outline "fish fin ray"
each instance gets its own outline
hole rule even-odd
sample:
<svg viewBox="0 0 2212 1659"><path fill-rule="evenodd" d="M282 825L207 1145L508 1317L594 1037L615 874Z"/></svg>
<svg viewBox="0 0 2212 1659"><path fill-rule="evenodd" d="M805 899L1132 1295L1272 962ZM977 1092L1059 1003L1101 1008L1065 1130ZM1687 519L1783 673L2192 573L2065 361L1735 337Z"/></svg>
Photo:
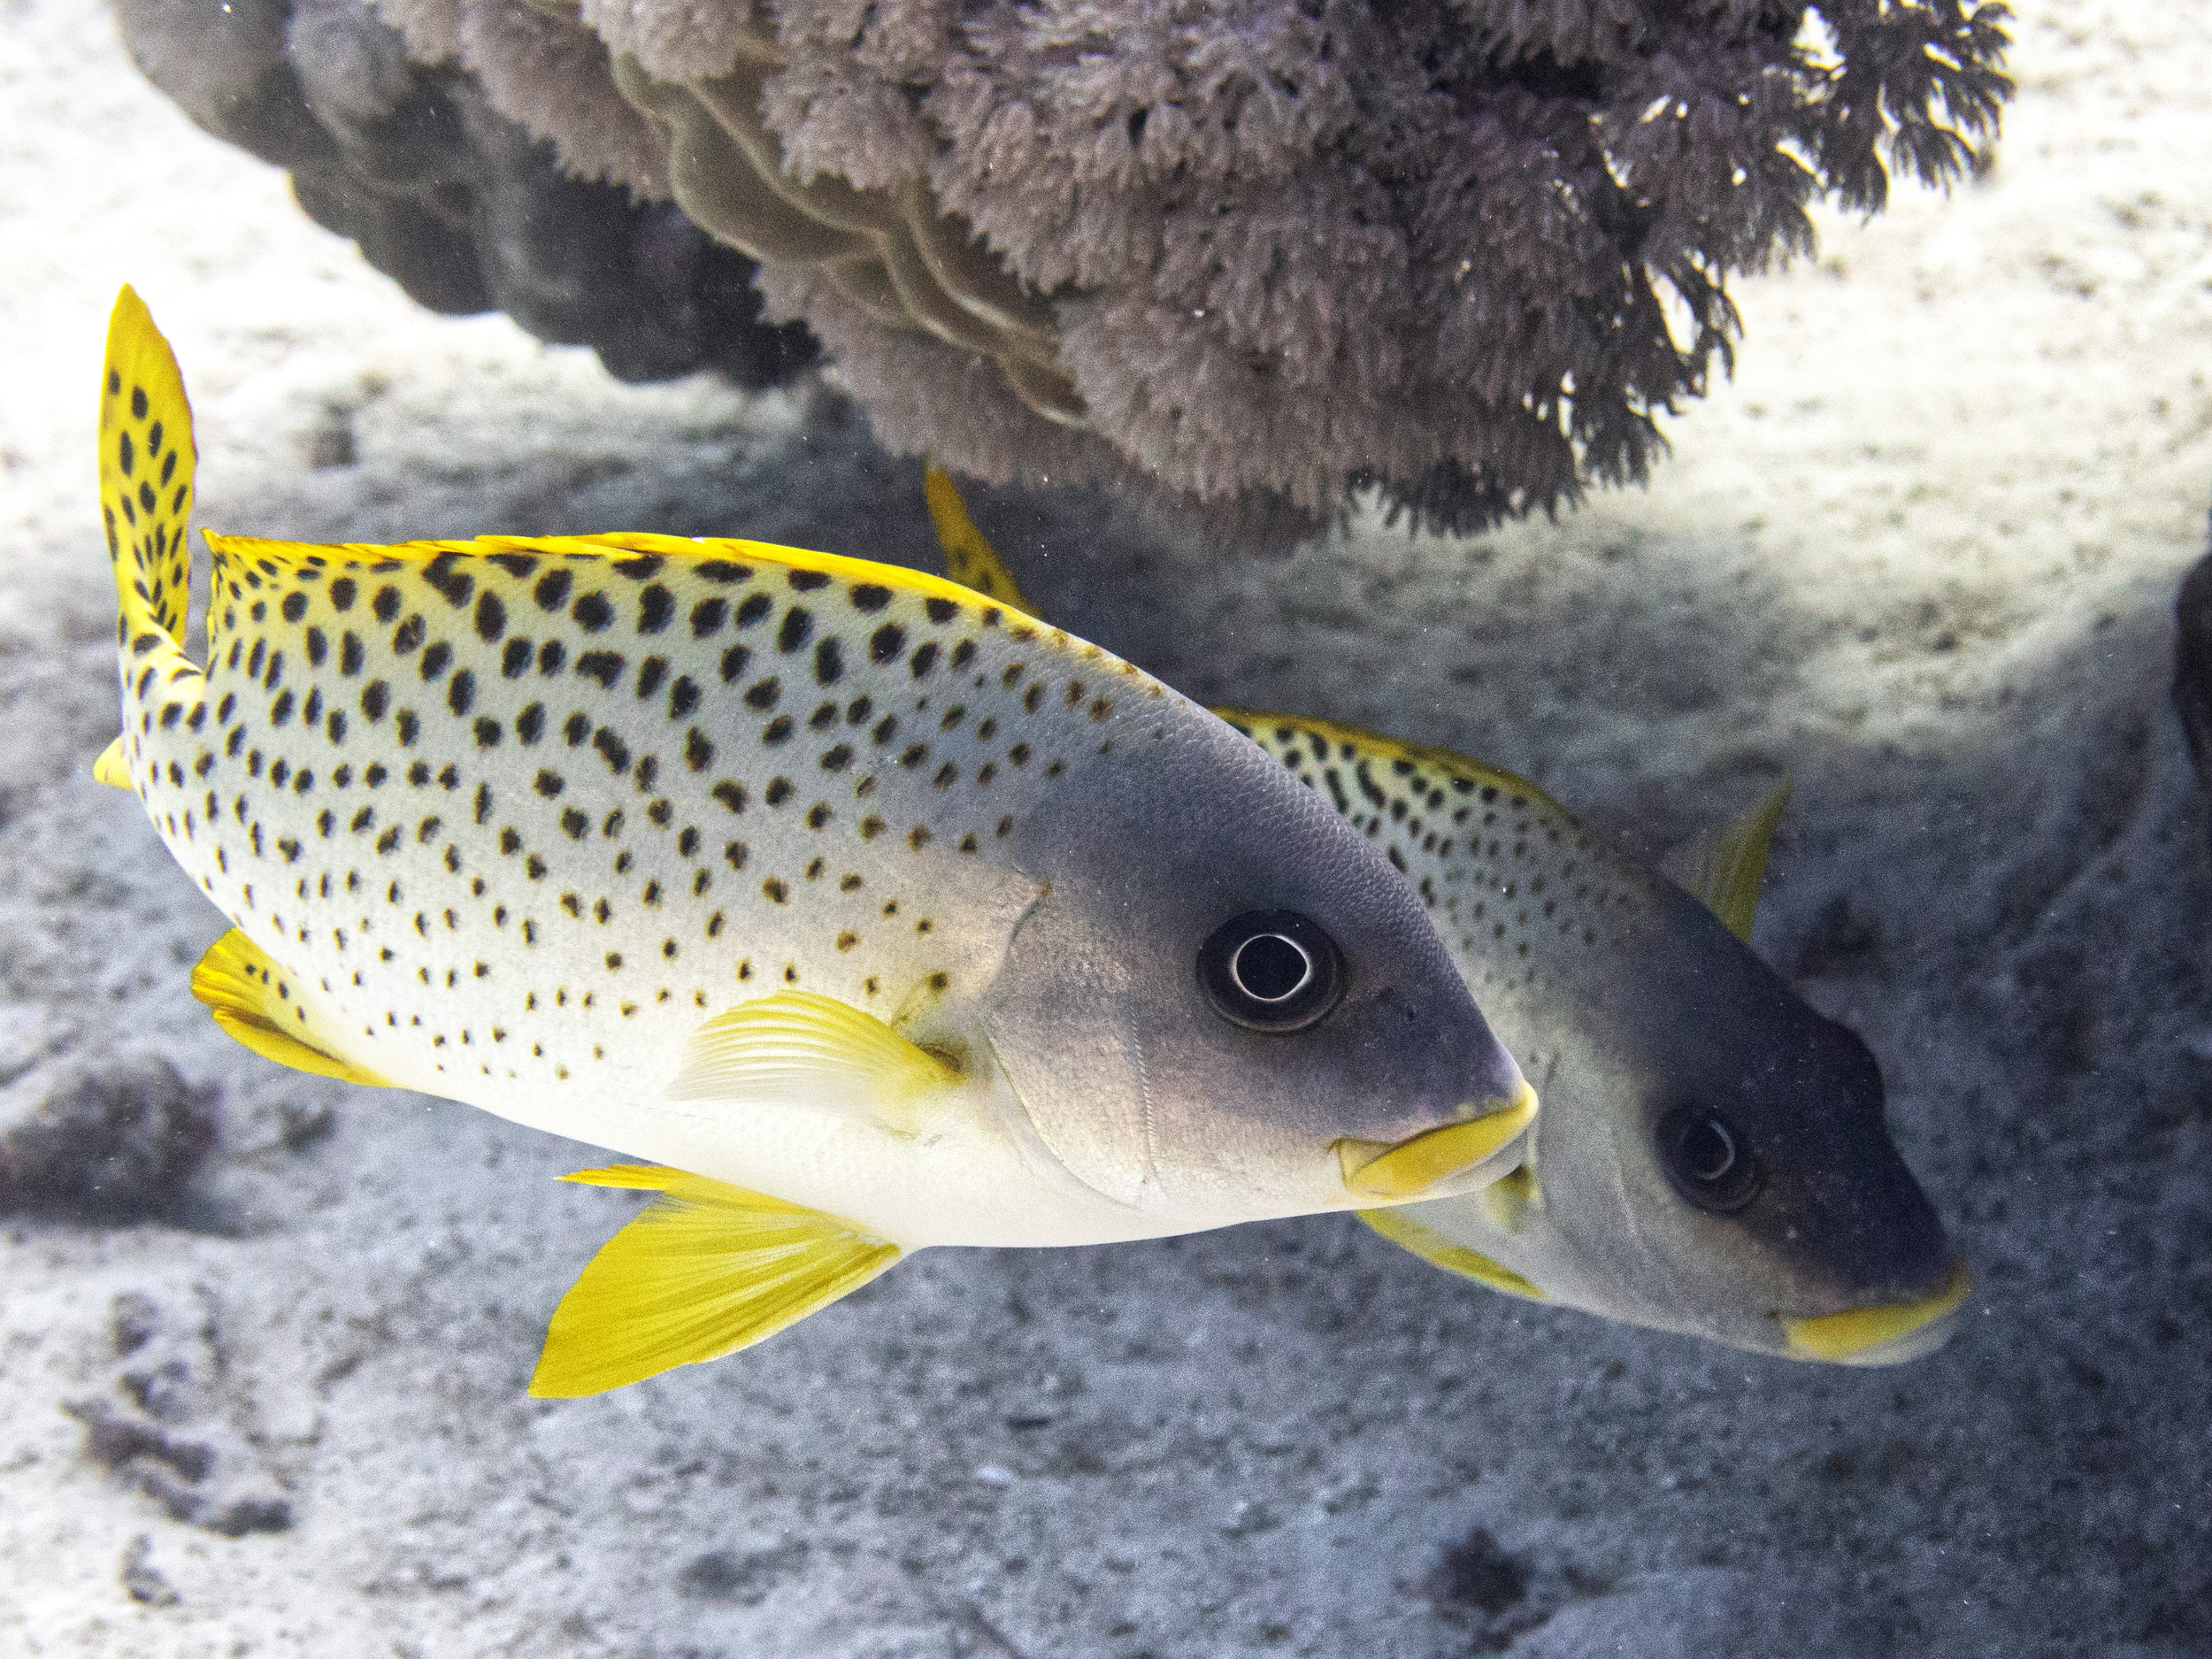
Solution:
<svg viewBox="0 0 2212 1659"><path fill-rule="evenodd" d="M129 774L125 738L119 734L96 758L92 764L91 774L95 781L116 788L134 792L134 786Z"/></svg>
<svg viewBox="0 0 2212 1659"><path fill-rule="evenodd" d="M1384 1237L1441 1270L1476 1281L1502 1293L1532 1301L1545 1302L1550 1299L1532 1280L1489 1257L1455 1242L1400 1208L1356 1211L1358 1218Z"/></svg>
<svg viewBox="0 0 2212 1659"><path fill-rule="evenodd" d="M557 1306L528 1393L538 1398L570 1398L606 1392L682 1365L718 1358L765 1339L864 1284L898 1260L899 1247L849 1221L680 1171L639 1165L580 1171L565 1179L591 1185L653 1189L662 1194L603 1245Z"/></svg>
<svg viewBox="0 0 2212 1659"><path fill-rule="evenodd" d="M300 1031L302 1003L289 993L287 972L236 928L215 941L195 968L190 985L192 995L210 1010L218 1025L235 1041L265 1058L292 1069L371 1087L394 1087L380 1075L314 1046Z"/></svg>
<svg viewBox="0 0 2212 1659"><path fill-rule="evenodd" d="M873 1121L902 1134L919 1129L932 1097L958 1082L959 1072L949 1062L918 1046L874 1017L830 997L803 991L787 991L733 1007L704 1022L691 1034L677 1076L665 1091L669 1100L769 1101L807 1104Z"/></svg>
<svg viewBox="0 0 2212 1659"><path fill-rule="evenodd" d="M1755 810L1694 841L1678 862L1685 887L1743 941L1749 943L1773 833L1792 794L1792 780L1786 774Z"/></svg>
<svg viewBox="0 0 2212 1659"><path fill-rule="evenodd" d="M1027 599L990 542L975 526L952 479L932 463L925 463L926 501L951 580L1015 611L1041 619L1037 608Z"/></svg>

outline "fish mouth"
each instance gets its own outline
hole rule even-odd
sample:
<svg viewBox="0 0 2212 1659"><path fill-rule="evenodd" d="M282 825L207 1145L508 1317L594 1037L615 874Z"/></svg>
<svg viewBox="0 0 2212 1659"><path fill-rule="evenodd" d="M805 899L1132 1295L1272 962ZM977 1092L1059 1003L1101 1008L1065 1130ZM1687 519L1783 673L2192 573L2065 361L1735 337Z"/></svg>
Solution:
<svg viewBox="0 0 2212 1659"><path fill-rule="evenodd" d="M1916 1301L1883 1304L1805 1318L1776 1316L1784 1332L1789 1357L1862 1366L1892 1365L1922 1356L1942 1346L1955 1332L1962 1309L1973 1288L1973 1278L1962 1256L1953 1256L1947 1285L1936 1294Z"/></svg>
<svg viewBox="0 0 2212 1659"><path fill-rule="evenodd" d="M1393 1201L1448 1196L1476 1188L1507 1172L1518 1163L1539 1105L1532 1087L1524 1078L1511 1101L1486 1100L1477 1116L1424 1131L1391 1144L1346 1137L1333 1142L1346 1189L1360 1199Z"/></svg>

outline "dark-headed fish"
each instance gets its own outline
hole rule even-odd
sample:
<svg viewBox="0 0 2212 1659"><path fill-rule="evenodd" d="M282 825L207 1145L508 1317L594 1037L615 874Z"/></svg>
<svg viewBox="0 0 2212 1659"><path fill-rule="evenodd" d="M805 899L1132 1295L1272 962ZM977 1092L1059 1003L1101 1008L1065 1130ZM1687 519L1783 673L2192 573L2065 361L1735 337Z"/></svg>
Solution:
<svg viewBox="0 0 2212 1659"><path fill-rule="evenodd" d="M1066 1245L1156 1235L1471 1189L1516 1162L1534 1102L1395 872L1361 837L1226 725L1108 653L947 582L893 567L755 543L634 535L319 547L215 535L205 666L183 650L194 442L174 359L128 288L116 306L101 402L100 482L119 592L123 734L96 770L136 794L173 855L234 923L193 979L223 1028L267 1057L314 1072L439 1094L667 1167L619 1166L572 1178L664 1194L600 1253L556 1314L534 1393L591 1393L758 1340L927 1244Z"/></svg>

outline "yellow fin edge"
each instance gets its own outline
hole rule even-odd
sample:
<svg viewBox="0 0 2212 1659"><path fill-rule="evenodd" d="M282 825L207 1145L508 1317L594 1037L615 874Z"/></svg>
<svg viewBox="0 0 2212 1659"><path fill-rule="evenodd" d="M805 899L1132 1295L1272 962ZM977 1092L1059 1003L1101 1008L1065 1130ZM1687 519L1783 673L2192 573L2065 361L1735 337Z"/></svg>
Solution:
<svg viewBox="0 0 2212 1659"><path fill-rule="evenodd" d="M195 968L190 987L193 996L209 1008L218 1025L236 1041L266 1059L292 1069L369 1087L395 1087L378 1074L310 1045L288 1027L297 1021L298 1002L290 995L287 973L235 928L216 941Z"/></svg>
<svg viewBox="0 0 2212 1659"><path fill-rule="evenodd" d="M445 553L486 558L506 552L611 562L626 555L651 554L675 560L745 562L819 572L852 584L874 584L926 597L948 598L966 606L992 602L972 588L905 567L838 555L733 538L692 539L648 533L621 533L578 536L487 535L469 539L424 541L391 544L312 544L203 532L204 538L216 556L251 561L265 558L280 565L344 565L348 561L396 569L426 564Z"/></svg>
<svg viewBox="0 0 2212 1659"><path fill-rule="evenodd" d="M579 1171L564 1179L582 1184L657 1191L662 1194L603 1245L557 1305L528 1393L540 1398L575 1398L626 1386L679 1366L717 1359L763 1340L872 1279L899 1259L899 1247L849 1221L673 1169L626 1165Z"/></svg>
<svg viewBox="0 0 2212 1659"><path fill-rule="evenodd" d="M1359 757L1388 761L1400 760L1482 787L1491 787L1572 820L1574 816L1569 809L1525 778L1442 748L1407 742L1361 728L1318 718L1249 710L1232 705L1218 705L1211 711L1248 736L1260 729L1310 733L1335 744L1349 744Z"/></svg>
<svg viewBox="0 0 2212 1659"><path fill-rule="evenodd" d="M134 793L134 786L128 772L125 738L119 734L95 758L90 774L97 783Z"/></svg>
<svg viewBox="0 0 2212 1659"><path fill-rule="evenodd" d="M925 498L951 580L1032 618L1040 616L1035 606L1027 599L990 542L974 524L951 477L932 463L925 463Z"/></svg>
<svg viewBox="0 0 2212 1659"><path fill-rule="evenodd" d="M1694 845L1687 862L1685 886L1741 941L1749 943L1773 833L1792 792L1792 780L1786 774L1755 809Z"/></svg>
<svg viewBox="0 0 2212 1659"><path fill-rule="evenodd" d="M1479 1282L1491 1288L1530 1301L1543 1302L1550 1300L1532 1280L1488 1257L1450 1240L1401 1208L1357 1211L1358 1218L1379 1234L1443 1271Z"/></svg>

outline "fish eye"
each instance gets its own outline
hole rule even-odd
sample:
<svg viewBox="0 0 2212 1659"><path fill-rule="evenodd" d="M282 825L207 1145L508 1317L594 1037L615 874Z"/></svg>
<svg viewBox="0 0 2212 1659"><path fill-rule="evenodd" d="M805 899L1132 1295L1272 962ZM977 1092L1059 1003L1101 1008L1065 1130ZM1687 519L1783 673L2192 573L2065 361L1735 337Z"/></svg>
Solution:
<svg viewBox="0 0 2212 1659"><path fill-rule="evenodd" d="M1280 1033L1300 1030L1323 1018L1340 1000L1344 979L1341 953L1329 934L1309 918L1294 911L1244 912L1219 926L1202 945L1196 958L1198 980L1218 1015L1232 1023L1256 1031Z"/></svg>
<svg viewBox="0 0 2212 1659"><path fill-rule="evenodd" d="M1677 1105L1662 1118L1655 1133L1662 1166L1678 1192L1694 1207L1716 1213L1728 1213L1741 1209L1756 1194L1762 1182L1758 1164L1746 1139L1717 1112L1697 1104Z"/></svg>

